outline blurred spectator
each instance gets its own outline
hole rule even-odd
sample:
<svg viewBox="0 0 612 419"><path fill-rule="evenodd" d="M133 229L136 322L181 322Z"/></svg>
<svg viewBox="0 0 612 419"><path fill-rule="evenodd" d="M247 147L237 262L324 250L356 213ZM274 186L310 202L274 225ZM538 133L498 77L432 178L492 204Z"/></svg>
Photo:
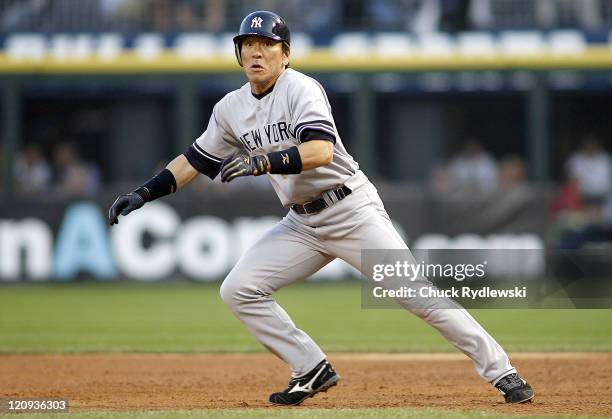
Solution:
<svg viewBox="0 0 612 419"><path fill-rule="evenodd" d="M225 29L226 21L226 0L208 0L201 5L202 11L202 29L206 31L215 33L223 31Z"/></svg>
<svg viewBox="0 0 612 419"><path fill-rule="evenodd" d="M60 192L70 195L90 195L95 193L99 190L100 184L100 179L99 170L93 165L82 161L76 149L69 143L65 142L58 145L55 150L54 155L54 162L57 173L57 186Z"/></svg>
<svg viewBox="0 0 612 419"><path fill-rule="evenodd" d="M486 30L491 29L494 23L494 18L491 5L491 0L471 0L469 10L469 15L470 25L472 29L477 30Z"/></svg>
<svg viewBox="0 0 612 419"><path fill-rule="evenodd" d="M606 197L612 190L612 161L610 155L602 148L598 139L593 136L589 136L584 141L581 149L570 156L566 164L566 168L569 178L575 180L586 203L593 204L601 204Z"/></svg>
<svg viewBox="0 0 612 419"><path fill-rule="evenodd" d="M100 5L100 0L55 0L48 2L50 6L45 9L38 26L32 29L39 31L52 31L56 32L73 31L81 31L96 32L102 29L102 23Z"/></svg>
<svg viewBox="0 0 612 419"><path fill-rule="evenodd" d="M445 165L441 164L436 164L432 170L430 174L429 185L432 189L440 193L448 193L451 189L451 178L448 169Z"/></svg>
<svg viewBox="0 0 612 419"><path fill-rule="evenodd" d="M45 190L50 186L52 177L51 169L45 158L39 146L33 144L25 147L17 157L14 164L14 171L16 190L25 193L31 193Z"/></svg>
<svg viewBox="0 0 612 419"><path fill-rule="evenodd" d="M576 181L570 180L564 184L551 203L551 214L556 217L566 214L573 214L581 212L584 208L579 187Z"/></svg>
<svg viewBox="0 0 612 419"><path fill-rule="evenodd" d="M370 29L382 31L399 30L409 30L414 32L423 33L439 31L455 32L469 29L470 0L374 0L366 3L366 13L370 18Z"/></svg>
<svg viewBox="0 0 612 419"><path fill-rule="evenodd" d="M497 167L496 162L492 156L484 150L480 142L472 140L465 145L460 153L451 160L448 166L448 173L451 183L454 187L465 188L481 192L492 192L497 188L498 184Z"/></svg>
<svg viewBox="0 0 612 419"><path fill-rule="evenodd" d="M404 30L406 25L406 21L408 17L408 13L406 0L373 0L366 3L366 14L370 17L372 29L383 31L393 31Z"/></svg>
<svg viewBox="0 0 612 419"><path fill-rule="evenodd" d="M470 0L440 0L441 2L440 18L439 31L454 33L456 32L468 30L468 20Z"/></svg>
<svg viewBox="0 0 612 419"><path fill-rule="evenodd" d="M536 5L536 12L540 25L547 28L551 27L560 28L581 28L585 30L593 30L598 29L601 25L601 7L600 0L537 0Z"/></svg>
<svg viewBox="0 0 612 419"><path fill-rule="evenodd" d="M506 188L517 186L525 184L527 177L527 171L525 162L519 155L508 155L502 159L499 165L499 183L501 187Z"/></svg>
<svg viewBox="0 0 612 419"><path fill-rule="evenodd" d="M203 15L196 10L196 6L190 0L173 0L173 13L175 20L176 27L178 27L185 31L191 32L201 30L203 29Z"/></svg>
<svg viewBox="0 0 612 419"><path fill-rule="evenodd" d="M150 4L152 16L152 27L153 31L158 32L166 33L170 32L173 28L173 17L172 15L173 9L171 0L151 0Z"/></svg>
<svg viewBox="0 0 612 419"><path fill-rule="evenodd" d="M555 222L551 231L551 236L559 248L567 250L573 250L587 248L612 247L612 196L606 198L601 206L586 206L582 204L581 195L576 182L568 182L554 200L551 207Z"/></svg>
<svg viewBox="0 0 612 419"><path fill-rule="evenodd" d="M7 32L26 31L34 30L38 22L40 22L41 18L50 6L50 0L23 0L14 2L4 8L2 15L0 19L2 30Z"/></svg>
<svg viewBox="0 0 612 419"><path fill-rule="evenodd" d="M548 29L555 28L593 30L601 29L609 15L607 5L610 0L471 0L469 15L474 26L479 29Z"/></svg>
<svg viewBox="0 0 612 419"><path fill-rule="evenodd" d="M341 1L333 0L296 0L289 2L285 2L293 5L292 10L287 10L287 16L282 15L288 20L289 25L292 30L309 32L313 38L332 36L341 31L340 20L342 6Z"/></svg>
<svg viewBox="0 0 612 419"><path fill-rule="evenodd" d="M584 241L584 232L591 221L585 211L581 195L578 184L575 180L571 180L566 181L559 191L553 198L550 205L550 211L553 222L549 234L549 238L554 246L563 249L579 249Z"/></svg>
<svg viewBox="0 0 612 419"><path fill-rule="evenodd" d="M149 1L145 0L101 0L100 7L107 26L116 30L128 31L135 30L143 30L143 18L149 11Z"/></svg>

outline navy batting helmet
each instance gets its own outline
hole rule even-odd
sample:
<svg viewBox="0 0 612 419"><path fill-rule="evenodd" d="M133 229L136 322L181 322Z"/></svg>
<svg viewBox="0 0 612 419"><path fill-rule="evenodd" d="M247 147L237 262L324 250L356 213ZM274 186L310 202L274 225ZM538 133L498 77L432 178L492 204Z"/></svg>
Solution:
<svg viewBox="0 0 612 419"><path fill-rule="evenodd" d="M250 35L254 35L263 36L277 41L281 41L290 47L290 32L287 24L280 16L275 13L268 11L255 11L246 16L241 23L238 35L233 38L236 56L240 65L242 65L240 54L242 39Z"/></svg>

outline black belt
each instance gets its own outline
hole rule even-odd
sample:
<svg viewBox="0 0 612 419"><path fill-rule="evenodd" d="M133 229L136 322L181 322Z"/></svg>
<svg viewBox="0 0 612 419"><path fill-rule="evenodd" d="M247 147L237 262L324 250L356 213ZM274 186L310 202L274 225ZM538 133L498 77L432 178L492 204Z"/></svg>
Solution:
<svg viewBox="0 0 612 419"><path fill-rule="evenodd" d="M301 214L312 214L317 213L328 207L333 204L328 204L326 200L322 197L303 204L293 204L291 207L296 213ZM350 195L352 191L347 186L343 186L337 189L331 190L325 192L333 203L340 201L346 197L346 196Z"/></svg>

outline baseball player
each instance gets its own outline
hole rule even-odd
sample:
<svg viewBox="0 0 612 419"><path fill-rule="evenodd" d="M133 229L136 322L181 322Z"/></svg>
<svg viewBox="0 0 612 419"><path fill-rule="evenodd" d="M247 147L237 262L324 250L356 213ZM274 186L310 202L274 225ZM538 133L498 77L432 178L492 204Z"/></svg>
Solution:
<svg viewBox="0 0 612 419"><path fill-rule="evenodd" d="M337 384L339 377L321 349L308 334L298 328L271 295L282 287L307 278L336 258L340 258L361 271L361 249L408 249L393 226L375 188L345 149L336 127L325 91L317 81L289 67L290 57L290 31L284 19L269 11L256 11L245 17L234 40L236 57L249 82L226 95L215 105L206 130L187 150L169 163L166 168L133 192L119 196L109 210L109 225L117 224L119 214L126 216L146 203L176 191L202 173L213 179L220 173L222 182L230 182L242 176L258 176L267 174L282 204L289 209L287 215L244 254L223 282L220 292L224 302L260 343L290 366L292 377L286 389L270 395L270 403L281 405L298 405L306 399ZM503 349L465 309L425 309L417 307L410 298L397 299L400 305L423 319L441 333L446 339L472 359L478 374L499 389L508 403L523 403L533 398L533 390L517 373Z"/></svg>

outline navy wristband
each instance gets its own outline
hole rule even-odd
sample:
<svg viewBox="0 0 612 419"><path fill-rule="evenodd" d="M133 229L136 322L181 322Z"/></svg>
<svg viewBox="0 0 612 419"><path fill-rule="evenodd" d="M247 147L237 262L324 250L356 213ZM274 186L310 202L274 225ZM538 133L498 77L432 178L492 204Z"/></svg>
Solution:
<svg viewBox="0 0 612 419"><path fill-rule="evenodd" d="M267 154L270 164L269 174L299 174L302 170L302 162L297 145L290 148L285 150L284 150Z"/></svg>
<svg viewBox="0 0 612 419"><path fill-rule="evenodd" d="M151 201L174 192L177 190L176 180L173 174L168 169L164 169L140 187L134 191L143 198L145 202Z"/></svg>

